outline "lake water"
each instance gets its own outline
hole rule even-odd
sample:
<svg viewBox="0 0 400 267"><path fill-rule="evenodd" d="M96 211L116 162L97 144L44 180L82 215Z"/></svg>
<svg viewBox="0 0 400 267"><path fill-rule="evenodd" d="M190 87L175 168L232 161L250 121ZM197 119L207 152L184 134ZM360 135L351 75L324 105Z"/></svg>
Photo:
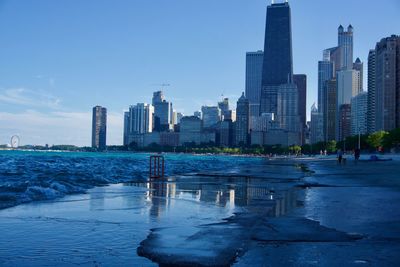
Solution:
<svg viewBox="0 0 400 267"><path fill-rule="evenodd" d="M90 188L124 182L144 182L148 177L149 154L119 153L85 153L51 152L7 151L0 151L0 209L9 207L33 201L59 198L69 194L83 193ZM168 154L166 158L166 176L198 172L223 171L234 174L238 169L249 169L253 165L262 164L263 160L258 158L184 155Z"/></svg>

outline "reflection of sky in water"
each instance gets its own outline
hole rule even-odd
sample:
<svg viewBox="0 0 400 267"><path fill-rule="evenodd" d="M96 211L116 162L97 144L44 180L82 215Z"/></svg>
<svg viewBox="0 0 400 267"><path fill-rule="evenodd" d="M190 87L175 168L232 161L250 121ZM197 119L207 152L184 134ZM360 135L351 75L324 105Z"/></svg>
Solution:
<svg viewBox="0 0 400 267"><path fill-rule="evenodd" d="M249 208L249 205L258 202L265 202L266 207L271 209L270 216L279 216L283 215L297 205L296 193L296 189L283 188L279 191L274 188L280 185L276 183L273 185L260 179L254 179L247 177L209 177L192 175L194 176L182 176L163 181L158 179L147 183L135 183L125 184L146 189L145 198L145 202L151 205L150 210L150 216L155 217L160 217L164 213L168 213L175 209L178 201L180 209L182 206L207 205L219 208L223 210L229 215L244 208Z"/></svg>

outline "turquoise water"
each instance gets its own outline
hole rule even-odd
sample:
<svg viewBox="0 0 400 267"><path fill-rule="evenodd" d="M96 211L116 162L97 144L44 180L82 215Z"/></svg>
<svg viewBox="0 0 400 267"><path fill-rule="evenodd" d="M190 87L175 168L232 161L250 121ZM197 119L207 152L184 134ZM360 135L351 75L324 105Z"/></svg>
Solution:
<svg viewBox="0 0 400 267"><path fill-rule="evenodd" d="M151 154L143 153L101 153L67 152L19 151L0 151L0 209L6 208L33 201L53 199L70 194L84 193L92 187L125 182L142 182L148 179L149 158ZM207 155L165 154L167 176L204 172L220 172L235 173L238 169L242 170L264 162L261 158L240 157Z"/></svg>

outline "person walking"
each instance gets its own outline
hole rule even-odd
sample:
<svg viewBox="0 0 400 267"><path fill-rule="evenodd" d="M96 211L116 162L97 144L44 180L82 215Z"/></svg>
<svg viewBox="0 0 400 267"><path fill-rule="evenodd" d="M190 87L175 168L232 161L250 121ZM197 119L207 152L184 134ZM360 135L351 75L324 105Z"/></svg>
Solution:
<svg viewBox="0 0 400 267"><path fill-rule="evenodd" d="M359 148L356 148L354 152L354 156L356 161L358 161L360 157L360 154L361 152Z"/></svg>
<svg viewBox="0 0 400 267"><path fill-rule="evenodd" d="M339 149L337 153L338 163L341 164L342 162L343 157L343 153L341 149Z"/></svg>

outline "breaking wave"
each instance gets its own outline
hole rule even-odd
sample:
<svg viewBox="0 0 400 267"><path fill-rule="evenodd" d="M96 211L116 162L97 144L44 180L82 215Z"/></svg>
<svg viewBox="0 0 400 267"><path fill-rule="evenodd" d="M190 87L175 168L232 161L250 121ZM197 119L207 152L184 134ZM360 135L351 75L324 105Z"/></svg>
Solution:
<svg viewBox="0 0 400 267"><path fill-rule="evenodd" d="M107 153L70 153L10 151L2 151L0 155L0 209L6 208L33 201L55 199L70 194L84 193L91 188L115 183L132 182L141 182L146 180L148 175L148 162L149 154ZM238 157L204 156L176 155L166 155L166 175L177 175L186 173L206 171L218 171L228 168L234 169L239 164L249 160Z"/></svg>

